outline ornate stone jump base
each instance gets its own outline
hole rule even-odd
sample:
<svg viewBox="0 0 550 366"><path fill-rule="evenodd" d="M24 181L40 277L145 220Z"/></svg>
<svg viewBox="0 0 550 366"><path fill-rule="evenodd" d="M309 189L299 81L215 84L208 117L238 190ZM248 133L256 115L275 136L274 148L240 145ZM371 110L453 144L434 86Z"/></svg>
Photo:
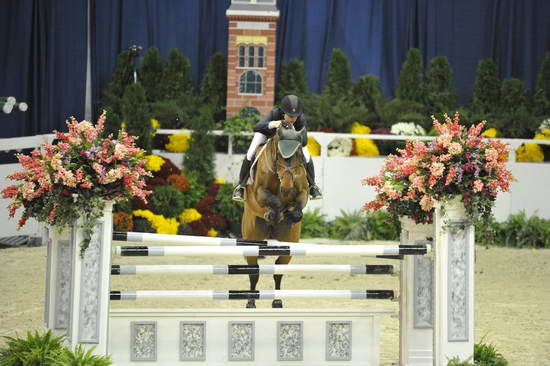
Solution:
<svg viewBox="0 0 550 366"><path fill-rule="evenodd" d="M241 361L260 366L297 364L309 366L326 365L336 366L347 365L379 365L380 325L380 316L394 314L393 310L381 309L265 309L136 309L110 310L109 352L116 366L143 365L225 365Z"/></svg>

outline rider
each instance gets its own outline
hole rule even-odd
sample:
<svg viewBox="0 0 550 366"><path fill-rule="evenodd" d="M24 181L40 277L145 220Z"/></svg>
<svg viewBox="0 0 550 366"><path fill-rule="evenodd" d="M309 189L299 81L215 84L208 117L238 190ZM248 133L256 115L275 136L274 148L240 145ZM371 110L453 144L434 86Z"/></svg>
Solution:
<svg viewBox="0 0 550 366"><path fill-rule="evenodd" d="M244 200L244 189L248 179L251 166L253 162L256 150L259 146L267 141L267 139L275 135L277 127L280 127L283 119L293 124L296 131L306 128L306 119L303 113L303 107L298 97L294 95L286 95L281 101L280 107L275 108L260 120L252 129L255 133L252 141L241 167L239 178L239 183L236 187L233 193L233 199L239 201ZM306 169L308 182L310 187L309 193L311 200L321 199L322 195L320 190L315 183L315 177L313 161L307 147L307 134L304 134L304 139L302 142L303 150L303 154L306 161Z"/></svg>

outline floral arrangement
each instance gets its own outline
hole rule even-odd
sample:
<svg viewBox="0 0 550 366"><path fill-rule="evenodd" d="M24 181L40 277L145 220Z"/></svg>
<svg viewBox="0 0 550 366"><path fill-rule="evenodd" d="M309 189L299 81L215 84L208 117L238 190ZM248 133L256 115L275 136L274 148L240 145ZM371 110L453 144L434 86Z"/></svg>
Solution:
<svg viewBox="0 0 550 366"><path fill-rule="evenodd" d="M423 127L412 122L398 122L391 126L391 134L410 136L419 136L426 135L426 132Z"/></svg>
<svg viewBox="0 0 550 366"><path fill-rule="evenodd" d="M144 152L134 145L135 138L127 135L125 131L120 131L116 140L111 137L103 138L102 134L106 117L104 113L95 124L85 121L79 122L72 118L67 123L69 133L55 132L58 140L57 144L45 144L39 149L32 151L30 155L17 154L17 158L24 169L7 177L14 180L23 182L6 188L2 191L2 197L13 200L8 207L10 217L12 218L21 206L24 210L18 226L23 226L29 217L59 228L68 227L81 217L84 219L84 241L81 245L82 256L90 241L95 221L101 216L106 201L121 202L135 197L145 201L146 197L150 192L145 189L145 177L152 176L145 168L146 160L142 158Z"/></svg>
<svg viewBox="0 0 550 366"><path fill-rule="evenodd" d="M173 134L168 136L169 143L165 144L165 149L171 152L178 153L182 153L186 152L189 147L189 141L191 138L191 134Z"/></svg>
<svg viewBox="0 0 550 366"><path fill-rule="evenodd" d="M420 141L407 141L405 149L398 149L398 155L389 155L384 162L379 175L365 179L364 183L374 187L377 193L376 199L365 204L364 208L377 210L385 207L395 220L400 216L409 216L417 223L431 223L434 204L438 201L447 201L459 194L471 221L477 221L489 217L496 197L499 191L508 191L510 182L515 179L505 165L509 150L506 145L497 140L483 138L480 134L486 122L482 122L467 129L460 123L458 112L453 119L445 115L445 123L441 124L433 115L433 124L439 135L436 139L427 143Z"/></svg>
<svg viewBox="0 0 550 366"><path fill-rule="evenodd" d="M358 156L379 156L380 154L379 150L377 146L372 139L365 138L359 138L353 140L354 144L355 152ZM353 122L351 129L351 134L370 134L371 130L369 127L359 123L360 122Z"/></svg>

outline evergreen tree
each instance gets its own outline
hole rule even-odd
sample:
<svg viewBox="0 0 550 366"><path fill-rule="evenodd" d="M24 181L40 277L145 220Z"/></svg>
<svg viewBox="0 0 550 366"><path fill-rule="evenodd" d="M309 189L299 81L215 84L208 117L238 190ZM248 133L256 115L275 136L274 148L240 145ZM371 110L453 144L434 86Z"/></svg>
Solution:
<svg viewBox="0 0 550 366"><path fill-rule="evenodd" d="M353 90L352 97L356 105L364 105L369 111L374 111L377 101L383 98L383 93L381 84L379 78L375 75L368 74L360 77L354 85L352 89Z"/></svg>
<svg viewBox="0 0 550 366"><path fill-rule="evenodd" d="M353 84L348 60L346 55L341 49L333 49L332 57L329 65L327 81L325 87L324 92L329 96L337 98L345 98L350 94Z"/></svg>
<svg viewBox="0 0 550 366"><path fill-rule="evenodd" d="M498 105L498 111L493 123L497 129L504 137L515 138L531 138L537 127L536 121L530 113L530 108L527 88L522 80L514 78L503 80L500 95L501 98Z"/></svg>
<svg viewBox="0 0 550 366"><path fill-rule="evenodd" d="M497 73L497 64L491 59L484 59L479 62L476 74L476 78L472 96L472 103L471 103L473 112L478 115L480 119L486 118L487 115L494 114L499 104L501 83Z"/></svg>
<svg viewBox="0 0 550 366"><path fill-rule="evenodd" d="M212 112L209 106L202 106L199 110L198 114L192 119L192 126L194 130L189 144L189 148L185 154L184 161L184 170L196 174L200 183L207 186L211 184L215 177L214 169L215 167L214 160L215 156L214 137L208 133L213 128Z"/></svg>
<svg viewBox="0 0 550 366"><path fill-rule="evenodd" d="M162 100L162 90L161 85L163 80L164 68L163 64L161 60L158 48L154 47L150 47L145 53L141 60L141 66L139 70L139 80L145 90L148 102L154 102Z"/></svg>
<svg viewBox="0 0 550 366"><path fill-rule="evenodd" d="M426 102L425 88L423 66L423 62L419 50L415 48L411 48L408 52L407 56L402 66L396 89L396 97L403 100L410 101L422 104Z"/></svg>
<svg viewBox="0 0 550 366"><path fill-rule="evenodd" d="M428 106L431 113L447 113L452 114L458 105L456 93L453 86L452 68L446 57L442 56L439 56L432 59L427 71L426 83L428 96Z"/></svg>
<svg viewBox="0 0 550 366"><path fill-rule="evenodd" d="M127 133L132 136L137 136L140 138L136 141L136 145L150 153L151 152L152 130L150 121L149 108L146 98L145 90L140 83L135 83L127 86L122 102L122 113L126 126Z"/></svg>
<svg viewBox="0 0 550 366"><path fill-rule="evenodd" d="M309 92L306 79L306 72L304 62L298 59L293 59L288 62L283 64L281 70L281 74L277 90L277 101L279 101L286 95L292 94L301 97L306 96Z"/></svg>
<svg viewBox="0 0 550 366"><path fill-rule="evenodd" d="M201 82L200 97L203 104L210 104L213 114L215 122L225 120L225 111L227 95L227 61L224 55L220 53L215 53L210 59L206 72Z"/></svg>
<svg viewBox="0 0 550 366"><path fill-rule="evenodd" d="M550 52L546 52L545 56L541 66L538 74L534 97L534 115L540 118L545 119L550 117Z"/></svg>
<svg viewBox="0 0 550 366"><path fill-rule="evenodd" d="M122 120L122 99L126 87L132 83L132 72L134 68L135 58L129 56L129 50L125 50L119 53L113 77L107 88L103 93L100 112L104 109L107 113L107 118L105 124L104 135L106 136L110 134L116 135L116 134L120 128Z"/></svg>
<svg viewBox="0 0 550 366"><path fill-rule="evenodd" d="M164 70L162 74L162 80L159 86L160 90L159 96L160 100L173 100L185 93L192 93L192 85L189 74L190 74L191 64L188 58L184 56L176 49L172 49L165 64Z"/></svg>

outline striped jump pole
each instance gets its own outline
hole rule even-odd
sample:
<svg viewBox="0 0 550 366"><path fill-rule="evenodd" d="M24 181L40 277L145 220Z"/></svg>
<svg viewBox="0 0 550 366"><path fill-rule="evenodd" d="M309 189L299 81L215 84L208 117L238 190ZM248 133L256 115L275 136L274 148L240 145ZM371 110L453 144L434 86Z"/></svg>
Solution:
<svg viewBox="0 0 550 366"><path fill-rule="evenodd" d="M327 245L307 246L295 245L293 246L223 246L219 247L199 246L116 246L116 254L123 256L170 256L181 255L185 256L200 255L216 256L223 255L256 256L303 256L326 255L351 255L374 256L422 255L431 252L431 245Z"/></svg>
<svg viewBox="0 0 550 366"><path fill-rule="evenodd" d="M391 265L335 265L313 264L289 264L285 265L113 265L111 271L111 275L130 275L160 273L212 274L219 275L280 274L322 272L320 273L333 272L355 274L384 275L389 274L394 274L394 267Z"/></svg>
<svg viewBox="0 0 550 366"><path fill-rule="evenodd" d="M256 299L262 300L285 299L346 299L350 300L383 299L394 299L394 290L228 290L210 290L178 291L170 290L166 291L156 290L141 291L110 291L110 300L131 300L154 299L200 299L223 300L233 300Z"/></svg>

